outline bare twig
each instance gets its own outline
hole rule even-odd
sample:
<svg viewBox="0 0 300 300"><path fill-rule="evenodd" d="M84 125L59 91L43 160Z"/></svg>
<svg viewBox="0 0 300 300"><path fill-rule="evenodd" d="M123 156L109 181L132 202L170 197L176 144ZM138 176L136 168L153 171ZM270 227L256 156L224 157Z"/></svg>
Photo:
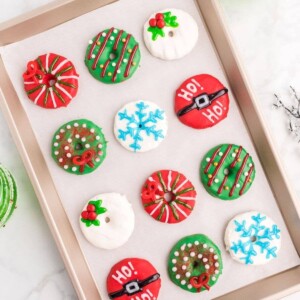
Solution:
<svg viewBox="0 0 300 300"><path fill-rule="evenodd" d="M292 95L294 99L297 103L296 108L293 104L289 107L283 102L277 94L274 94L274 95L276 99L276 103L273 104L273 108L274 107L278 109L283 108L285 111L289 116L289 124L288 128L291 133L298 137L300 136L300 99L297 94L295 90L291 85L290 88ZM300 139L298 141L300 144Z"/></svg>

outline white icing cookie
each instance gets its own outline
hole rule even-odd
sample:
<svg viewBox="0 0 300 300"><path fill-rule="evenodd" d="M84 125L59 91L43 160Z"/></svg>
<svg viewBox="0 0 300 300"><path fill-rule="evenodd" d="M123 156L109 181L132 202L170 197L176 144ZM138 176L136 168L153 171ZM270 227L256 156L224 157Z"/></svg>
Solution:
<svg viewBox="0 0 300 300"><path fill-rule="evenodd" d="M122 146L131 151L138 152L145 152L157 147L165 137L167 133L167 118L164 110L163 110L154 103L141 100L142 101L131 102L127 104L121 109L118 112L115 117L114 128L115 136Z"/></svg>
<svg viewBox="0 0 300 300"><path fill-rule="evenodd" d="M251 211L249 212L238 215L231 220L228 225L225 232L225 240L226 250L230 252L232 258L241 263L246 264L259 265L264 264L277 257L279 251L281 246L281 231L274 222L274 221L264 214L256 211Z"/></svg>
<svg viewBox="0 0 300 300"><path fill-rule="evenodd" d="M97 195L94 197L87 203L82 212L79 220L80 226L83 233L87 240L92 244L97 247L105 249L114 249L119 247L126 243L133 231L134 227L134 213L131 205L128 201L125 195L123 195L116 193L106 193Z"/></svg>
<svg viewBox="0 0 300 300"><path fill-rule="evenodd" d="M144 41L148 49L153 56L166 60L172 60L181 58L188 54L194 47L198 39L198 26L194 19L186 12L178 9L164 9L166 10L152 14L145 24L144 27Z"/></svg>

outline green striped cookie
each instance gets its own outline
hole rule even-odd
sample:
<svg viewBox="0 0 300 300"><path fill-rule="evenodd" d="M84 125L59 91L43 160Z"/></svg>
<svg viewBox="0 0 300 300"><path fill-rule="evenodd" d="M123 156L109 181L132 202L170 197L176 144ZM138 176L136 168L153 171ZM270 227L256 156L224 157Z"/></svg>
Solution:
<svg viewBox="0 0 300 300"><path fill-rule="evenodd" d="M140 59L141 57L138 43L132 35L123 30L118 29L111 27L113 28L107 29L102 31L90 41L86 51L85 59L85 63L89 71L93 77L102 82L110 84L111 83L119 83L128 79L133 75L139 66Z"/></svg>
<svg viewBox="0 0 300 300"><path fill-rule="evenodd" d="M255 176L255 167L252 158L246 150L241 146L230 144L222 144L211 149L204 157L201 163L200 172L201 181L208 193L215 197L225 200L233 200L238 198L247 192L251 186Z"/></svg>
<svg viewBox="0 0 300 300"><path fill-rule="evenodd" d="M0 227L4 227L16 207L17 195L17 187L14 179L10 172L1 165L0 166Z"/></svg>

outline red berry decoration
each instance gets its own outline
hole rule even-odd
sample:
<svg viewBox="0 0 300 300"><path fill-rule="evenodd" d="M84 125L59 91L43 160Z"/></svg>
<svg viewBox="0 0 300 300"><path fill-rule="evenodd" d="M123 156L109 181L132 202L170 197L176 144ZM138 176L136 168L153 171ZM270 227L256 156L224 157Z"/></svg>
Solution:
<svg viewBox="0 0 300 300"><path fill-rule="evenodd" d="M88 203L86 210L82 211L81 216L81 222L86 223L84 224L88 227L92 225L96 226L100 226L100 221L101 220L97 219L97 216L106 212L107 210L106 208L101 206L102 204L102 200L100 199L98 200L93 200Z"/></svg>
<svg viewBox="0 0 300 300"><path fill-rule="evenodd" d="M156 27L157 22L156 19L153 18L149 20L149 25L152 27Z"/></svg>
<svg viewBox="0 0 300 300"><path fill-rule="evenodd" d="M157 27L160 28L161 28L165 27L165 23L163 19L162 21L161 19L157 21Z"/></svg>
<svg viewBox="0 0 300 300"><path fill-rule="evenodd" d="M155 17L157 21L158 20L164 20L164 15L161 13L157 13Z"/></svg>
<svg viewBox="0 0 300 300"><path fill-rule="evenodd" d="M81 216L82 218L86 220L87 218L88 220L88 215L89 215L88 211L82 211Z"/></svg>
<svg viewBox="0 0 300 300"><path fill-rule="evenodd" d="M91 204L90 203L87 207L87 211L90 212L94 212L95 210L95 206Z"/></svg>
<svg viewBox="0 0 300 300"><path fill-rule="evenodd" d="M97 218L97 214L94 212L89 212L88 215L88 219L91 220L95 220Z"/></svg>

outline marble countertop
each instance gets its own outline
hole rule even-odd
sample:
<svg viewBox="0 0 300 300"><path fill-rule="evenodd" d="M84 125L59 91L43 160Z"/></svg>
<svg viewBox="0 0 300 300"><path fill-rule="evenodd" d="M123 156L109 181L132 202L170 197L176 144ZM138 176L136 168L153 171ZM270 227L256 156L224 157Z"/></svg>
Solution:
<svg viewBox="0 0 300 300"><path fill-rule="evenodd" d="M300 2L296 0L252 0L248 1L232 0L220 0L228 20L228 24L255 92L260 100L261 109L268 122L268 127L277 146L290 180L300 197L300 186L297 181L300 176L300 147L287 131L287 118L283 112L272 109L274 98L273 93L277 92L290 104L288 85L293 85L300 92L299 74L300 75L298 54L300 50L300 38L299 40L300 24L297 18L300 14ZM18 208L6 227L0 230L0 280L1 284L0 299L18 299L41 300L77 299L76 295L43 216L34 192L1 112L0 113L0 162L8 168L15 175L19 188ZM49 2L52 0L1 0L0 21L1 22ZM300 298L300 292L284 299L295 300Z"/></svg>

